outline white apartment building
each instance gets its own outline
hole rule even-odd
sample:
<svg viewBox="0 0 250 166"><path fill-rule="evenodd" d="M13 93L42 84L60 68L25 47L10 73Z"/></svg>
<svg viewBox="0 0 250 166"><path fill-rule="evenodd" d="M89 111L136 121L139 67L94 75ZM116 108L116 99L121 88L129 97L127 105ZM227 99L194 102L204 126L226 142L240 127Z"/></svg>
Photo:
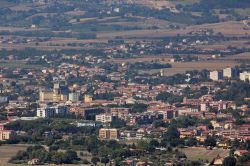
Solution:
<svg viewBox="0 0 250 166"><path fill-rule="evenodd" d="M64 106L56 106L54 107L47 107L37 108L37 117L48 118L54 117L56 115L63 115L68 113L68 107Z"/></svg>

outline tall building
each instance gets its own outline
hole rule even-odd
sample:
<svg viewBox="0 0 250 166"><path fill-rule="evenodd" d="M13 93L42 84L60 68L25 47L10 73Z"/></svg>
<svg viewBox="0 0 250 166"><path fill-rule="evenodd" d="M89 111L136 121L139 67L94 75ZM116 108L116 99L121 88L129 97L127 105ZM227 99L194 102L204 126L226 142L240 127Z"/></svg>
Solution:
<svg viewBox="0 0 250 166"><path fill-rule="evenodd" d="M48 118L55 117L53 116L60 115L64 115L68 113L68 107L64 106L56 106L52 107L46 106L48 107L37 108L37 117Z"/></svg>
<svg viewBox="0 0 250 166"><path fill-rule="evenodd" d="M223 70L223 76L228 78L232 78L234 76L233 71L233 69L231 68L226 68L224 69Z"/></svg>
<svg viewBox="0 0 250 166"><path fill-rule="evenodd" d="M79 100L79 93L75 92L71 93L69 93L69 97L68 100L74 102L78 102Z"/></svg>
<svg viewBox="0 0 250 166"><path fill-rule="evenodd" d="M250 72L245 71L241 73L240 74L240 80L245 81L249 80L250 82Z"/></svg>
<svg viewBox="0 0 250 166"><path fill-rule="evenodd" d="M237 68L227 68L223 69L223 76L226 78L234 78L238 76L238 72Z"/></svg>
<svg viewBox="0 0 250 166"><path fill-rule="evenodd" d="M111 140L115 140L119 139L120 135L119 131L116 129L107 129L103 128L99 130L99 138L102 139Z"/></svg>
<svg viewBox="0 0 250 166"><path fill-rule="evenodd" d="M214 81L218 81L223 79L223 72L221 71L211 71L210 74L210 79Z"/></svg>

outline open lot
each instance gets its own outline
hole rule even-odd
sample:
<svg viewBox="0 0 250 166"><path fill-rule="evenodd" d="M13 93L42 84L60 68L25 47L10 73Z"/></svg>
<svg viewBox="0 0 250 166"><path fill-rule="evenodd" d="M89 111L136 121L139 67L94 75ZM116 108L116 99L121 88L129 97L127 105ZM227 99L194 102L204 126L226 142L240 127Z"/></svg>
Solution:
<svg viewBox="0 0 250 166"><path fill-rule="evenodd" d="M220 157L224 157L228 155L229 155L229 150L227 149L221 149L207 150L206 148L202 147L189 147L191 148L178 149L181 151L185 153L189 161L190 160L201 160L205 161L207 160L211 162L213 159L219 155Z"/></svg>

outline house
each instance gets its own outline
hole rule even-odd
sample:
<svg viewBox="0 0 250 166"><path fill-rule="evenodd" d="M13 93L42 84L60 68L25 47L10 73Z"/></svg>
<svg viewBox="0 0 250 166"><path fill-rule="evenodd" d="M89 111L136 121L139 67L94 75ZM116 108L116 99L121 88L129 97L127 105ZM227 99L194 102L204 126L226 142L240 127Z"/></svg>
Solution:
<svg viewBox="0 0 250 166"><path fill-rule="evenodd" d="M40 161L38 158L33 158L32 160L28 161L28 165L37 165L41 162Z"/></svg>
<svg viewBox="0 0 250 166"><path fill-rule="evenodd" d="M0 123L0 141L8 140L15 136L15 132L11 130L5 130L4 125L1 125Z"/></svg>
<svg viewBox="0 0 250 166"><path fill-rule="evenodd" d="M248 150L236 150L234 153L235 156L242 156L250 153L249 152Z"/></svg>
<svg viewBox="0 0 250 166"><path fill-rule="evenodd" d="M222 165L224 160L224 158L219 156L219 155L212 161L212 165Z"/></svg>

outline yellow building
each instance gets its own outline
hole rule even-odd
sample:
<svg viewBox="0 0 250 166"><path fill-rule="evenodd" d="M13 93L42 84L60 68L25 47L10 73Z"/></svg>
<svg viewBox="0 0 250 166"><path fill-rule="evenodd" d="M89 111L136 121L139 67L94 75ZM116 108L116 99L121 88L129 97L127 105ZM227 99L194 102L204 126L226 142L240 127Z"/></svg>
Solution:
<svg viewBox="0 0 250 166"><path fill-rule="evenodd" d="M40 91L39 98L39 100L43 102L44 101L53 101L54 97L54 95L53 91Z"/></svg>
<svg viewBox="0 0 250 166"><path fill-rule="evenodd" d="M84 102L87 103L91 103L93 101L92 96L88 95L85 95L84 98Z"/></svg>
<svg viewBox="0 0 250 166"><path fill-rule="evenodd" d="M99 138L102 139L115 140L119 139L119 131L116 129L105 129L103 128L99 130Z"/></svg>
<svg viewBox="0 0 250 166"><path fill-rule="evenodd" d="M7 140L13 137L14 135L14 131L8 130L0 130L0 141Z"/></svg>

